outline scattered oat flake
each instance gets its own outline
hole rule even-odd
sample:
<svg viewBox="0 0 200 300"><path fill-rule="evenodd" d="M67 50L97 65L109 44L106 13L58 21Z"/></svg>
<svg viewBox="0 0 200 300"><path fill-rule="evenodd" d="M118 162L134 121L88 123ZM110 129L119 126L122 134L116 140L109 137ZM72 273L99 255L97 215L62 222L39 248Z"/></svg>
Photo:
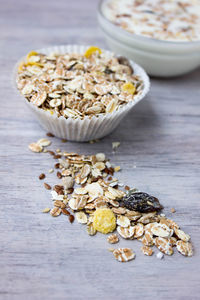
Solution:
<svg viewBox="0 0 200 300"><path fill-rule="evenodd" d="M185 242L180 240L178 241L177 242L176 247L177 249L182 255L187 256L192 256L193 254L192 244L188 242Z"/></svg>
<svg viewBox="0 0 200 300"><path fill-rule="evenodd" d="M51 216L56 217L60 215L61 213L61 209L58 207L54 207L53 210L52 208L50 212Z"/></svg>
<svg viewBox="0 0 200 300"><path fill-rule="evenodd" d="M158 249L165 254L170 255L174 254L173 253L173 249L171 245L167 239L161 237L157 237L155 240L155 244Z"/></svg>
<svg viewBox="0 0 200 300"><path fill-rule="evenodd" d="M153 252L152 248L147 246L143 246L141 249L144 255L151 256L152 256Z"/></svg>
<svg viewBox="0 0 200 300"><path fill-rule="evenodd" d="M173 208L171 208L171 213L175 213L177 211Z"/></svg>
<svg viewBox="0 0 200 300"><path fill-rule="evenodd" d="M36 143L33 143L29 144L28 148L33 152L38 152L36 153L42 152L43 148L43 147Z"/></svg>
<svg viewBox="0 0 200 300"><path fill-rule="evenodd" d="M90 236L94 236L97 232L94 228L93 224L91 223L87 225L87 232Z"/></svg>
<svg viewBox="0 0 200 300"><path fill-rule="evenodd" d="M117 225L121 226L122 227L129 227L130 226L130 222L129 218L125 216L120 216L120 214L117 218Z"/></svg>
<svg viewBox="0 0 200 300"><path fill-rule="evenodd" d="M120 146L120 142L112 142L112 149L115 150Z"/></svg>
<svg viewBox="0 0 200 300"><path fill-rule="evenodd" d="M134 259L135 258L135 254L132 249L128 248L117 248L119 249L115 249L113 252L114 257L120 262L127 262Z"/></svg>
<svg viewBox="0 0 200 300"><path fill-rule="evenodd" d="M114 171L117 172L119 172L121 168L120 166L116 166L115 168L114 166Z"/></svg>
<svg viewBox="0 0 200 300"><path fill-rule="evenodd" d="M87 215L83 212L77 212L76 214L75 212L75 217L78 223L85 224L87 223Z"/></svg>
<svg viewBox="0 0 200 300"><path fill-rule="evenodd" d="M38 139L37 144L43 147L46 147L50 145L51 143L51 141L47 140L49 139L43 138L39 140Z"/></svg>
<svg viewBox="0 0 200 300"><path fill-rule="evenodd" d="M117 234L112 234L108 236L107 241L111 244L115 244L119 242L119 238L118 238Z"/></svg>
<svg viewBox="0 0 200 300"><path fill-rule="evenodd" d="M52 173L54 172L54 169L48 169L50 170L47 172Z"/></svg>

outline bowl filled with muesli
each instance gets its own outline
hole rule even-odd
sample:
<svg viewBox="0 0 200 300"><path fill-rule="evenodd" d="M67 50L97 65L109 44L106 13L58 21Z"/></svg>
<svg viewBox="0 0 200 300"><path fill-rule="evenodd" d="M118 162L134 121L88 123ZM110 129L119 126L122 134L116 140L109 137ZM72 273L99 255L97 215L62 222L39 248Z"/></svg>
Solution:
<svg viewBox="0 0 200 300"><path fill-rule="evenodd" d="M144 67L148 74L156 76L167 77L180 75L188 72L200 66L200 0L175 0L171 1L165 0L102 0L99 6L98 15L98 19L100 26L110 48L115 52L132 59Z"/></svg>
<svg viewBox="0 0 200 300"><path fill-rule="evenodd" d="M149 90L150 83L147 74L141 67L124 57L118 57L109 51L103 50L94 46L89 47L85 46L70 45L68 46L57 46L30 52L26 57L22 58L15 68L15 81L18 89L28 105L31 109L43 127L58 137L74 141L88 141L100 138L112 132L129 111L142 99L143 99Z"/></svg>

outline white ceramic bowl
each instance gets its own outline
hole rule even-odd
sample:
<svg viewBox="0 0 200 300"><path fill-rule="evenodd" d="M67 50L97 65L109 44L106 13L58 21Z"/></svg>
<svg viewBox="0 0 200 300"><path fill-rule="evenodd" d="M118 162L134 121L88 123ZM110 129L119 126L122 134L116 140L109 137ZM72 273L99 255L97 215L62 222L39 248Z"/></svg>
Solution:
<svg viewBox="0 0 200 300"><path fill-rule="evenodd" d="M177 42L163 41L151 38L145 37L130 33L116 25L115 25L104 16L105 7L108 0L101 0L98 11L98 21L104 35L109 46L115 53L123 55L143 66L147 73L154 76L167 77L175 76L184 74L200 66L200 41L188 42Z"/></svg>
<svg viewBox="0 0 200 300"><path fill-rule="evenodd" d="M56 136L65 139L73 141L88 141L104 137L110 133L118 126L121 121L126 115L137 103L143 99L148 92L150 87L149 77L143 69L132 61L130 61L131 65L134 70L134 74L137 74L143 80L144 86L142 93L135 96L134 100L123 106L117 110L112 113L102 114L98 116L93 116L91 119L87 116L82 120L78 118L77 119L69 118L67 119L62 116L58 118L56 115L51 115L49 111L46 111L37 107L31 103L27 101L25 97L20 94L23 98L28 106L34 113L34 114L44 129L51 132ZM54 52L63 54L66 53L79 53L83 54L90 46L68 45L66 46L56 46L48 48L42 49L37 50L37 52L48 54ZM24 61L25 57L23 57L17 64L14 71L14 75L15 87L17 87L16 83L17 69L18 65L23 61ZM110 51L104 50L102 51L110 53Z"/></svg>

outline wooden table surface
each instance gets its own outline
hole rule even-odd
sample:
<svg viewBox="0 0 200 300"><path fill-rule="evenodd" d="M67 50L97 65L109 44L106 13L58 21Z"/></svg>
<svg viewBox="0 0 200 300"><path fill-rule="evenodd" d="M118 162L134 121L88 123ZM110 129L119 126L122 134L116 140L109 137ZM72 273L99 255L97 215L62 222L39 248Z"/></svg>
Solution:
<svg viewBox="0 0 200 300"><path fill-rule="evenodd" d="M141 244L136 241L121 241L119 245L133 247L137 256L135 260L126 264L118 263L109 251L105 236L99 234L93 237L88 236L84 227L79 224L70 224L64 216L56 218L41 213L42 209L51 205L50 196L37 176L42 172L47 173L47 181L51 184L56 181L55 174L48 174L48 170L53 166L52 158L45 154L33 154L28 149L28 144L45 136L45 132L39 125L12 86L12 70L17 60L31 50L58 44L93 44L105 47L103 37L97 25L96 15L97 1L77 1L63 0L53 1L1 0L0 19L0 88L1 92L0 127L1 138L0 149L1 161L0 168L1 176L0 185L1 201L0 224L0 300L18 299L22 300L53 299L87 300L136 299L199 299L200 285L200 200L199 196L200 134L200 69L185 76L173 79L151 79L152 86L150 94L132 111L121 125L109 136L94 144L85 143L81 144L69 142L65 144L55 137L52 149L62 148L63 150L88 153L104 152L110 157L113 164L121 166L120 179L128 185L133 186L157 196L165 207L164 213L178 222L185 231L191 235L195 250L193 258L186 258L177 253L158 261L155 255L146 258L140 251ZM120 141L121 145L116 153L112 153L111 141ZM173 206L177 210L173 216L170 211Z"/></svg>

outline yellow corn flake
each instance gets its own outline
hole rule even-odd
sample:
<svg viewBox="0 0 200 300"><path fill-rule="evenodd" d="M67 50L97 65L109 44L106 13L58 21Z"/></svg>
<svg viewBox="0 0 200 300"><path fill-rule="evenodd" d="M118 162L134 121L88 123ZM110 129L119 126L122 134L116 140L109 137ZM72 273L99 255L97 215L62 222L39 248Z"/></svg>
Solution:
<svg viewBox="0 0 200 300"><path fill-rule="evenodd" d="M100 54L102 53L101 49L97 47L93 46L92 46L90 47L86 50L86 51L84 55L87 59L88 58L94 53L97 52Z"/></svg>
<svg viewBox="0 0 200 300"><path fill-rule="evenodd" d="M115 230L116 226L116 218L114 214L111 209L105 208L100 208L96 210L94 214L93 225L94 229L95 229L100 232L106 234Z"/></svg>
<svg viewBox="0 0 200 300"><path fill-rule="evenodd" d="M21 62L18 67L18 70L19 72L23 70L23 68L27 65L23 62Z"/></svg>
<svg viewBox="0 0 200 300"><path fill-rule="evenodd" d="M37 62L33 62L29 61L24 65L27 66L34 66L43 67L43 64Z"/></svg>
<svg viewBox="0 0 200 300"><path fill-rule="evenodd" d="M27 58L27 62L31 56L34 56L39 54L35 51L32 51L28 53Z"/></svg>
<svg viewBox="0 0 200 300"><path fill-rule="evenodd" d="M133 95L135 93L136 89L134 85L130 82L128 82L122 85L122 90L127 92Z"/></svg>

